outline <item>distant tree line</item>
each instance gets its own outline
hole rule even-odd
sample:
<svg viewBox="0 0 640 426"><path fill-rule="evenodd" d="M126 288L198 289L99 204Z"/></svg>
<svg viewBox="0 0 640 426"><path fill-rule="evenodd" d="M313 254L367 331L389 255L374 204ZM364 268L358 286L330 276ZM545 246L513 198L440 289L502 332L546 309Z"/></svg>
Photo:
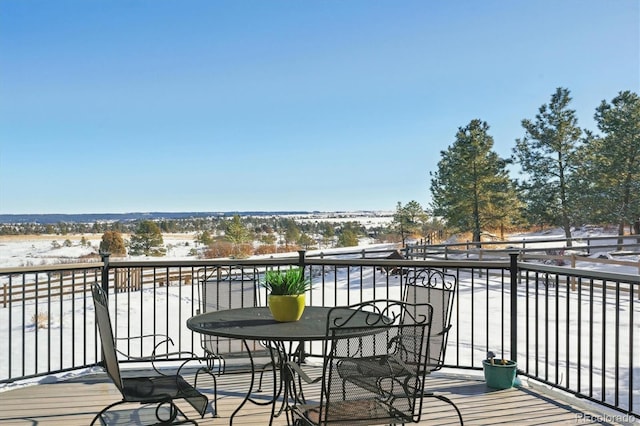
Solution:
<svg viewBox="0 0 640 426"><path fill-rule="evenodd" d="M125 234L130 234L135 232L141 222L146 220L130 220L126 221L109 221L89 223L73 222L59 222L55 224L24 223L14 224L0 224L0 235L56 235L79 234L99 234L108 231L115 231ZM178 233L191 232L208 229L215 229L218 222L222 219L211 217L213 218L170 219L154 221L163 233Z"/></svg>
<svg viewBox="0 0 640 426"><path fill-rule="evenodd" d="M28 224L0 225L0 234L9 235L30 235L39 234L56 235L102 233L99 251L110 253L113 257L131 255L164 256L170 247L164 245L163 233L194 233L193 246L190 254L206 258L223 257L241 258L256 254L264 254L304 250L357 246L361 238L371 238L377 242L398 242L401 237L395 222L386 226L366 227L356 220L343 222L298 220L284 216L259 217L234 215L230 217L158 220L141 220L122 222L109 222L89 224L75 223L62 223L48 225Z"/></svg>

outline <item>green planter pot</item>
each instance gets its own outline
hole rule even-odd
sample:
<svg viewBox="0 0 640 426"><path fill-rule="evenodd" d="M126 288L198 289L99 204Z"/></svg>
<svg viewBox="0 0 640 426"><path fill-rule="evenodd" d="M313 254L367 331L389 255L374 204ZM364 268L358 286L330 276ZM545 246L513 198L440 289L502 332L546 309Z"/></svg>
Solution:
<svg viewBox="0 0 640 426"><path fill-rule="evenodd" d="M305 294L298 295L268 295L268 306L274 319L279 322L289 322L298 321L302 316L305 306Z"/></svg>
<svg viewBox="0 0 640 426"><path fill-rule="evenodd" d="M496 389L506 389L511 388L514 384L516 376L517 363L513 361L509 360L503 365L500 360L494 360L494 364L487 360L483 360L483 368L485 380L488 387Z"/></svg>

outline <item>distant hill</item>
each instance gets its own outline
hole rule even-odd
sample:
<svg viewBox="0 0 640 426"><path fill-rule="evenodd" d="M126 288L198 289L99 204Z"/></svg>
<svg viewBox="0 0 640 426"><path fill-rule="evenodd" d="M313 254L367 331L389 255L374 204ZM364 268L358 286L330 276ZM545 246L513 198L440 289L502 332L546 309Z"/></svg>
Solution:
<svg viewBox="0 0 640 426"><path fill-rule="evenodd" d="M40 224L73 223L117 222L134 221L144 219L152 220L171 219L184 219L210 217L221 217L237 215L244 216L265 216L282 215L313 214L319 212L295 211L247 211L241 212L157 212L111 213L81 214L0 214L0 224L22 224L29 223Z"/></svg>

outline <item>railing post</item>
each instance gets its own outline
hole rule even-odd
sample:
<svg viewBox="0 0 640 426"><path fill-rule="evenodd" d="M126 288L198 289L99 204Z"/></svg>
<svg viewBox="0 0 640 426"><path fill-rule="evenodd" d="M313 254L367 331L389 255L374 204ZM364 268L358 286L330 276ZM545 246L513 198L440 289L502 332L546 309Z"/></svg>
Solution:
<svg viewBox="0 0 640 426"><path fill-rule="evenodd" d="M100 255L102 259L103 265L101 277L101 284L104 291L108 296L109 276L109 259L110 253L100 251Z"/></svg>
<svg viewBox="0 0 640 426"><path fill-rule="evenodd" d="M518 337L517 333L518 323L517 319L518 313L517 314L518 290L518 253L510 253L510 314L511 318L510 323L510 343L511 347L510 352L510 359L517 362L517 345Z"/></svg>
<svg viewBox="0 0 640 426"><path fill-rule="evenodd" d="M306 250L298 250L299 258L299 259L298 263L300 267L304 269L305 267L305 256Z"/></svg>
<svg viewBox="0 0 640 426"><path fill-rule="evenodd" d="M571 255L571 268L574 269L576 268L576 255L577 254L573 253ZM571 279L571 283L572 291L576 291L576 277L574 274Z"/></svg>

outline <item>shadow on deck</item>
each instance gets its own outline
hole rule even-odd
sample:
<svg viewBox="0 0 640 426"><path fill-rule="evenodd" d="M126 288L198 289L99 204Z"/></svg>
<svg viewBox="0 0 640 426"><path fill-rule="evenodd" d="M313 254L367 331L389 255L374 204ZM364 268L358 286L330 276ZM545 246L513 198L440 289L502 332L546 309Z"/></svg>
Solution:
<svg viewBox="0 0 640 426"><path fill-rule="evenodd" d="M545 396L524 383L521 387L498 391L488 388L480 376L456 374L436 373L429 377L427 384L429 390L445 395L455 402L461 411L466 425L564 425L613 424L605 422L610 418L593 411ZM35 385L26 386L0 392L0 425L88 425L96 413L110 403L121 399L117 390L104 373L93 373L58 382L50 378ZM245 372L221 375L218 380L218 418L213 418L210 411L201 420L190 406L182 401L177 403L185 413L201 425L229 425L229 418L246 393L251 376ZM154 408L132 404L119 406L109 413L108 425L153 424ZM433 398L426 398L423 408L423 416L420 425L455 425L459 424L454 410L448 405ZM269 423L271 406L259 406L248 403L236 417L233 424L263 426ZM214 395L210 389L212 381L208 378L197 384L199 388L212 399ZM263 392L255 394L256 399L268 400L272 390L273 382L264 386ZM286 419L284 415L274 419L273 425L286 425Z"/></svg>

